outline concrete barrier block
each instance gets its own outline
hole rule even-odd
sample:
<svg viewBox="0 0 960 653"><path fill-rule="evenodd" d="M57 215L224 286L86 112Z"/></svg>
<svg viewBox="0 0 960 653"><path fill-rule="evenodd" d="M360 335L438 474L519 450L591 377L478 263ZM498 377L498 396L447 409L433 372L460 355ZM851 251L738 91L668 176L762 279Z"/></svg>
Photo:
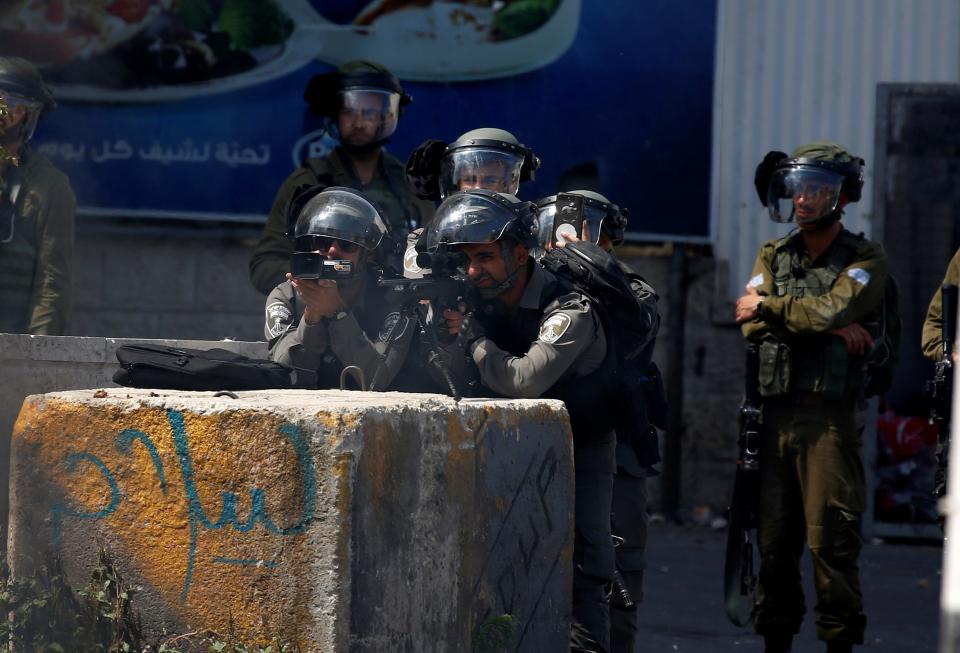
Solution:
<svg viewBox="0 0 960 653"><path fill-rule="evenodd" d="M317 391L238 392L235 398L202 393L108 388L28 396L15 425L12 450L9 555L14 574L26 573L44 551L58 551L72 581L82 582L100 545L112 550L125 577L144 588L137 601L150 632L208 628L223 632L230 620L246 637L263 640L280 631L307 651L471 651L503 615L511 615L513 630L509 645L489 650L558 651L567 648L573 532L572 444L566 414L560 402L545 400L466 400L459 402L435 395Z"/></svg>

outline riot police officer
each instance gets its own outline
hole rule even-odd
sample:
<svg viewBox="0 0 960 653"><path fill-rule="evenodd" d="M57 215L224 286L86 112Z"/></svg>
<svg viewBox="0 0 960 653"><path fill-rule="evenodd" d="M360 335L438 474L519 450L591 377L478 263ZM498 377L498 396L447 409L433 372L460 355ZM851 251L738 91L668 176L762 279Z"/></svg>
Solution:
<svg viewBox="0 0 960 653"><path fill-rule="evenodd" d="M541 162L532 149L520 143L511 132L496 128L479 128L464 133L452 143L448 144L440 140L427 140L412 153L407 162L406 175L419 198L440 201L455 192L475 188L480 188L516 196L521 183L532 180Z"/></svg>
<svg viewBox="0 0 960 653"><path fill-rule="evenodd" d="M70 304L70 273L73 251L76 202L67 177L55 168L45 156L29 148L28 144L42 115L55 107L55 103L38 70L28 61L15 57L0 57L0 200L0 332L27 333L39 335L61 335L64 331Z"/></svg>
<svg viewBox="0 0 960 653"><path fill-rule="evenodd" d="M644 409L641 413L648 423L638 425L633 434L617 433L616 461L617 469L614 481L611 517L613 534L623 541L616 548L616 563L630 600L635 604L642 600L648 520L646 478L660 474L653 465L659 460L655 427L664 428L665 404L659 369L651 362L660 322L657 306L658 294L642 277L620 261L621 267L629 280L644 323L634 330L643 337L626 345L626 349L635 353L631 366L643 375ZM579 238L565 233L560 234L562 240L558 242L554 230L558 194L537 201L540 246L545 250L579 240L594 242L613 256L613 246L623 243L628 213L599 193L587 190L574 190L567 194L582 197L582 230ZM610 652L615 653L631 653L635 650L638 627L637 605L626 605L623 597L614 593L611 597L610 626Z"/></svg>
<svg viewBox="0 0 960 653"><path fill-rule="evenodd" d="M785 237L769 241L761 247L745 294L736 301L736 319L747 339L760 344L759 390L763 399L759 541L761 560L755 627L764 637L767 652L789 651L805 610L798 563L805 538L814 563L817 636L835 653L848 651L862 642L866 622L859 579L858 561L861 545L859 522L866 503L861 434L855 415L864 384L865 356L874 344L869 325L879 319L885 292L888 260L880 246L841 227L842 207L861 198L863 161L835 143L814 142L791 153L770 152L757 169L756 188L773 221L797 223L798 229Z"/></svg>
<svg viewBox="0 0 960 653"><path fill-rule="evenodd" d="M284 181L275 198L262 235L249 264L251 283L265 295L284 279L292 249L286 221L288 204L299 189L316 185L350 187L361 191L382 208L391 239L400 243L408 232L426 222L433 210L432 204L417 199L409 189L401 162L382 149L396 129L402 108L413 100L404 92L397 79L384 67L367 61L353 61L342 65L337 71L313 76L303 96L311 111L334 122L341 144L326 157L308 159Z"/></svg>
<svg viewBox="0 0 960 653"><path fill-rule="evenodd" d="M353 384L364 389L386 389L402 366L414 331L409 318L384 301L385 292L377 287L379 251L387 236L387 229L380 211L359 191L333 186L320 192L307 201L299 211L294 232L295 251L288 279L275 287L266 301L265 329L270 359L316 374L315 386L319 388L339 388L345 367L357 367L361 372L361 381Z"/></svg>
<svg viewBox="0 0 960 653"><path fill-rule="evenodd" d="M450 310L443 312L450 332L458 336L450 347L476 366L485 394L519 398L549 397L562 399L566 403L573 427L575 468L575 519L573 617L577 633L585 630L599 647L591 650L606 650L609 637L609 610L606 591L613 577L614 558L609 519L615 462L615 438L613 432L598 432L590 428L595 411L604 411L604 376L608 362L605 332L588 298L558 281L529 255L536 242L535 205L504 194L474 189L450 195L439 207L432 227L435 246L461 253L468 282L479 292L481 302L466 313Z"/></svg>

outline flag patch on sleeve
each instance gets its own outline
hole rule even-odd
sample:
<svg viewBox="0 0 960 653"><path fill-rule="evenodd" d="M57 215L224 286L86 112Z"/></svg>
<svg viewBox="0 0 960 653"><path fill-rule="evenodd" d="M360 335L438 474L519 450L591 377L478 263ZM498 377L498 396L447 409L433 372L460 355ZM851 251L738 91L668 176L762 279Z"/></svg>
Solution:
<svg viewBox="0 0 960 653"><path fill-rule="evenodd" d="M866 270L859 268L850 268L847 272L847 276L848 276L858 283L864 286L868 285L870 279L870 275Z"/></svg>

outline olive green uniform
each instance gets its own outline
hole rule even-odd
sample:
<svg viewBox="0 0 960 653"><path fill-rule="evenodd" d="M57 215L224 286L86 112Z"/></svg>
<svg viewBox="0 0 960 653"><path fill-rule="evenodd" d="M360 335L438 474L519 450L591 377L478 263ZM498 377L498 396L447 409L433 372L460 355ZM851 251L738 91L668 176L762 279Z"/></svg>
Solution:
<svg viewBox="0 0 960 653"><path fill-rule="evenodd" d="M402 162L382 150L376 174L369 184L364 185L359 179L353 165L343 151L339 148L324 157L307 159L304 166L297 169L284 181L276 195L261 237L249 264L251 282L261 293L268 294L286 278L294 243L286 235L288 227L286 209L295 190L304 186L320 185L324 187L338 186L351 188L361 192L381 209L388 226L392 238L402 241L411 230L426 223L432 215L434 206L430 202L417 199L409 187Z"/></svg>
<svg viewBox="0 0 960 653"><path fill-rule="evenodd" d="M887 260L880 246L843 230L815 262L807 255L800 232L765 244L760 249L749 284L765 296L757 318L743 325L744 336L760 345L760 390L763 398L763 420L759 543L762 554L755 628L764 635L797 633L805 610L799 567L805 537L814 562L814 580L818 601L815 607L818 637L822 640L862 644L865 626L858 563L860 549L859 522L866 501L861 434L855 415L862 385L863 357L848 354L843 339L828 332L857 322L866 328L879 317L886 282Z"/></svg>
<svg viewBox="0 0 960 653"><path fill-rule="evenodd" d="M0 185L0 204L12 202L13 234L10 242L0 243L0 332L63 335L71 300L70 273L73 253L76 200L66 176L55 168L44 155L27 150L19 169L8 166L2 169L3 181ZM7 238L5 229L0 238Z"/></svg>
<svg viewBox="0 0 960 653"><path fill-rule="evenodd" d="M942 303L941 292L939 287L931 299L923 326L922 333L922 351L924 356L935 361L939 360L943 354L942 325ZM949 263L942 285L960 285L960 250L958 250Z"/></svg>
<svg viewBox="0 0 960 653"><path fill-rule="evenodd" d="M356 301L346 310L312 325L302 319L304 304L298 298L291 282L286 281L278 285L269 295L265 307L265 336L268 342L270 360L317 374L316 387L323 389L339 388L341 371L348 366L356 366L362 371L365 389L387 390L404 364L416 327L415 320L387 304L374 276L370 275Z"/></svg>

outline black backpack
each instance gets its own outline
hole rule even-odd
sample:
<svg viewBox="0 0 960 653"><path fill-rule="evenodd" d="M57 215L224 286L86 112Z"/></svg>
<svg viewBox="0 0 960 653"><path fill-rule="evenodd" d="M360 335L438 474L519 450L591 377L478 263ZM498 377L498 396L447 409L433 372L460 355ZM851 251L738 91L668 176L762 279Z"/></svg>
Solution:
<svg viewBox="0 0 960 653"><path fill-rule="evenodd" d="M608 378L608 395L613 412L612 419L619 439L631 442L642 464L653 464L659 461L656 431L650 427L664 428L666 420L665 392L660 371L651 359L653 343L641 346L633 344L647 340L649 325L643 308L632 290L631 276L642 281L642 277L626 270L615 258L594 243L579 241L550 251L540 259L540 263L563 282L588 298L601 320L609 347L605 363L613 367Z"/></svg>
<svg viewBox="0 0 960 653"><path fill-rule="evenodd" d="M269 360L255 359L222 349L199 350L158 345L124 345L117 348L116 355L121 367L113 376L114 383L128 387L203 391L276 389L302 387L304 372Z"/></svg>

